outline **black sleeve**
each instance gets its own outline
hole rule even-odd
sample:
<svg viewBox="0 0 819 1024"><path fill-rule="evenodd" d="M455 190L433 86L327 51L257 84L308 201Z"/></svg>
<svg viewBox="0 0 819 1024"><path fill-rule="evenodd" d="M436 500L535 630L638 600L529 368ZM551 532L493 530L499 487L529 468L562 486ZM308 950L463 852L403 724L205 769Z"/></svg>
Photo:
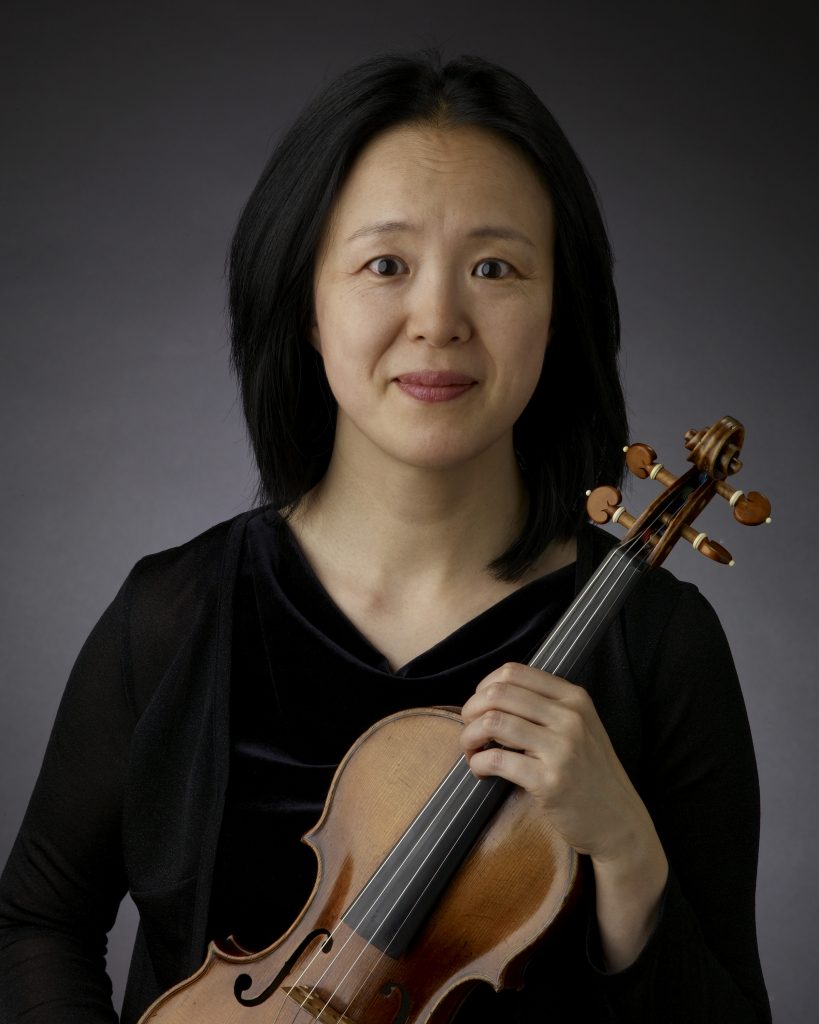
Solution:
<svg viewBox="0 0 819 1024"><path fill-rule="evenodd" d="M109 1024L118 1020L111 1003L111 983L105 971L106 938L126 889L120 842L121 798L133 718L122 679L122 630L127 581L91 633L78 656L59 707L42 766L24 820L0 881L0 1024Z"/></svg>
<svg viewBox="0 0 819 1024"><path fill-rule="evenodd" d="M656 928L637 960L621 972L603 973L595 924L590 925L588 953L599 989L613 1020L625 1024L671 1022L690 1024L761 1024L772 1019L758 955L755 920L755 890L759 829L759 791L756 764L745 706L727 641L713 609L694 587L686 584L654 653L642 692L644 751L640 788L668 858L670 871Z"/></svg>

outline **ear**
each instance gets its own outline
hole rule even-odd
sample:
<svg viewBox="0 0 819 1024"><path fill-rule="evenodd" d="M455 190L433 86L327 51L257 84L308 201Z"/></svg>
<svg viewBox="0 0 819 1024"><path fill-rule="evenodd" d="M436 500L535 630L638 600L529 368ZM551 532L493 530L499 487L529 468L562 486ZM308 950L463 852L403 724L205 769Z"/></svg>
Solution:
<svg viewBox="0 0 819 1024"><path fill-rule="evenodd" d="M315 321L311 326L309 334L310 343L319 354L321 354L321 350L320 335L317 324Z"/></svg>

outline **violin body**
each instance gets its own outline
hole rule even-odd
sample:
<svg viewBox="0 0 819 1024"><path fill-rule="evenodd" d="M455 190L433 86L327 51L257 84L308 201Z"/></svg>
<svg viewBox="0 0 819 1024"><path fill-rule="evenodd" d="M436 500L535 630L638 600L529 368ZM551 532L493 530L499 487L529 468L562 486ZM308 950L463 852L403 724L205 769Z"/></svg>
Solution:
<svg viewBox="0 0 819 1024"><path fill-rule="evenodd" d="M451 1018L471 988L481 980L495 987L521 987L526 962L578 887L578 855L556 833L527 792L515 787L491 818L408 945L397 957L387 953L342 919L459 758L460 715L438 708L403 711L377 723L354 744L336 772L321 819L304 838L318 856L318 877L309 901L288 932L268 949L255 953L221 949L211 942L206 961L197 973L160 997L144 1014L139 1024L236 1024L257 1021L306 1024L312 1020L333 1024L364 1021L368 1024L441 1024Z"/></svg>

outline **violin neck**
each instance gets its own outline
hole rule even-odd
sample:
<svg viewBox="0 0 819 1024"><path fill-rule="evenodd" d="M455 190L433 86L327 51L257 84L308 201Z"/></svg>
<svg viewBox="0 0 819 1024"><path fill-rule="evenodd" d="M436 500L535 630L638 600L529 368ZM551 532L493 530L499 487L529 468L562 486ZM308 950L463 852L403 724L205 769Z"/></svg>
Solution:
<svg viewBox="0 0 819 1024"><path fill-rule="evenodd" d="M649 566L641 554L621 546L613 549L603 561L529 662L531 666L565 678L571 679L592 652L630 593Z"/></svg>

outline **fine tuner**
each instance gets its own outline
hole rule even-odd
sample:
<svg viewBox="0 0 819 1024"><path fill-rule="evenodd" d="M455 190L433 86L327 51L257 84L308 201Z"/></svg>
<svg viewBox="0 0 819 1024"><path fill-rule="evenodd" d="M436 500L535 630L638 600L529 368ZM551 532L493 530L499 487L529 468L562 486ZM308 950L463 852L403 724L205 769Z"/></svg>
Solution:
<svg viewBox="0 0 819 1024"><path fill-rule="evenodd" d="M726 483L726 478L740 470L743 464L738 457L744 440L744 426L732 417L723 417L710 428L686 433L684 443L694 467L678 478L658 462L655 450L643 443L636 443L624 448L627 465L632 474L642 479L652 478L667 488L638 518L629 514L621 503L621 492L613 486L603 485L587 492L586 511L592 521L600 525L610 521L623 525L628 531L623 543L639 538L649 553L645 560L654 568L663 561L678 538L686 540L700 553L722 564L734 565L734 561L727 549L690 525L716 493L729 502L735 519L745 526L771 522L771 504L764 495L755 491L747 493Z"/></svg>

